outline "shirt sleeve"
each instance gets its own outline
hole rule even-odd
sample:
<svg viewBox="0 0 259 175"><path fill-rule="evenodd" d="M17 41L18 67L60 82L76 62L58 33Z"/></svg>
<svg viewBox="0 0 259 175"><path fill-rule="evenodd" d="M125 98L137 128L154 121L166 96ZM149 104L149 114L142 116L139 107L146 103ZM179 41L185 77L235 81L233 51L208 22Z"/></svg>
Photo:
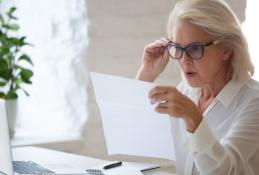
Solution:
<svg viewBox="0 0 259 175"><path fill-rule="evenodd" d="M187 141L187 146L191 153L193 157L196 166L200 174L217 175L228 175L241 174L239 173L246 170L245 174L256 174L250 166L249 159L258 151L259 143L259 110L258 108L259 104L259 100L255 100L248 105L240 114L235 122L230 129L227 135L219 141L216 138L212 131L204 119L199 126L193 134L189 133Z"/></svg>

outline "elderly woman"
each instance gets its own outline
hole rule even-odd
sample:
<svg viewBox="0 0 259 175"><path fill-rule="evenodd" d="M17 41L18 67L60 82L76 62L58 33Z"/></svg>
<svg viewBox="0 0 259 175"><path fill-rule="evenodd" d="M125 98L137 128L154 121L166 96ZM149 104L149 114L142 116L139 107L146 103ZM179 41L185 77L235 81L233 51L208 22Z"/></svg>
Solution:
<svg viewBox="0 0 259 175"><path fill-rule="evenodd" d="M178 174L205 174L222 175L259 174L259 84L250 78L253 74L253 66L250 60L247 43L241 29L240 24L233 12L225 2L221 0L181 0L176 5L169 17L168 28L168 39L163 38L145 46L142 64L139 70L136 78L145 81L153 82L165 68L170 58L178 62L182 72L183 80L177 87L171 86L158 86L150 92L151 103L159 103L155 109L159 113L167 114L171 117L172 125L172 133L175 139L176 165L176 170Z"/></svg>

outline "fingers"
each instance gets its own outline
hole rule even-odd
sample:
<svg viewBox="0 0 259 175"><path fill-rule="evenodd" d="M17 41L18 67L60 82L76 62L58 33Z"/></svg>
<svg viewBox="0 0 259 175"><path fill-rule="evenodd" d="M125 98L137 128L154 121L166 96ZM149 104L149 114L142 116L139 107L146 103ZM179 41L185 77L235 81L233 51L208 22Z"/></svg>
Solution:
<svg viewBox="0 0 259 175"><path fill-rule="evenodd" d="M152 52L164 51L166 48L168 44L169 40L165 38L161 38L160 40L157 40L149 44L145 47L145 49L147 52L151 52L154 51Z"/></svg>
<svg viewBox="0 0 259 175"><path fill-rule="evenodd" d="M151 98L155 95L162 94L166 94L170 92L170 93L177 92L179 91L174 87L172 86L156 86L156 87L152 89L149 93L149 98Z"/></svg>
<svg viewBox="0 0 259 175"><path fill-rule="evenodd" d="M169 102L167 101L163 101L159 103L156 107L157 108L168 108L169 106Z"/></svg>
<svg viewBox="0 0 259 175"><path fill-rule="evenodd" d="M160 38L162 39L156 40L156 41L149 44L148 46L153 47L158 47L165 46L163 47L167 46L167 45L169 41L165 38Z"/></svg>
<svg viewBox="0 0 259 175"><path fill-rule="evenodd" d="M169 113L169 109L165 107L158 107L154 110L156 110L156 112L163 114L168 114Z"/></svg>
<svg viewBox="0 0 259 175"><path fill-rule="evenodd" d="M167 43L167 44L172 41L167 38L162 37L161 40Z"/></svg>
<svg viewBox="0 0 259 175"><path fill-rule="evenodd" d="M200 111L195 103L188 97L184 95L175 88L176 87L170 86L157 86L151 90L149 94L149 96L151 99L151 103L155 104L154 103L158 102L157 106L155 107L155 111L161 114L166 114L173 117L181 118L185 121L186 125L187 131L192 132L196 131L195 130L199 125L203 117L202 113Z"/></svg>
<svg viewBox="0 0 259 175"><path fill-rule="evenodd" d="M179 111L180 108L171 103L166 102L164 103L160 103L155 109L156 112L163 114L169 114L167 115L178 117Z"/></svg>
<svg viewBox="0 0 259 175"><path fill-rule="evenodd" d="M164 102L168 101L168 99L167 94L156 94L152 96L151 99L151 104L154 104L158 102L160 103L164 103Z"/></svg>
<svg viewBox="0 0 259 175"><path fill-rule="evenodd" d="M160 40L156 40L156 41L151 43L147 45L147 48L153 48L166 47L167 45L168 44L164 41Z"/></svg>
<svg viewBox="0 0 259 175"><path fill-rule="evenodd" d="M168 50L163 53L163 58L169 58L169 51Z"/></svg>
<svg viewBox="0 0 259 175"><path fill-rule="evenodd" d="M151 98L151 104L153 104L158 103L155 109L158 112L164 114L168 114L172 116L179 113L179 105L181 106L179 93L180 93L175 87L171 86L156 86L155 88L151 90L149 94L149 98Z"/></svg>

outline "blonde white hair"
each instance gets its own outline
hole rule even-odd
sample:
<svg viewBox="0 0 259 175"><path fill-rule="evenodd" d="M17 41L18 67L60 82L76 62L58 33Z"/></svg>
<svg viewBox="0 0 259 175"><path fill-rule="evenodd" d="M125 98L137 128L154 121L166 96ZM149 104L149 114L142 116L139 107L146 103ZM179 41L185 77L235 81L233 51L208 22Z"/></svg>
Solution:
<svg viewBox="0 0 259 175"><path fill-rule="evenodd" d="M226 2L222 0L180 0L175 6L172 12L170 13L167 28L168 37L172 38L173 29L176 24L181 21L187 21L202 28L206 32L214 39L219 39L219 44L226 48L231 49L232 53L231 58L231 76L234 81L237 81L251 77L254 73L254 67L250 59L250 56L248 50L248 45L245 37L242 31L240 23L236 16Z"/></svg>

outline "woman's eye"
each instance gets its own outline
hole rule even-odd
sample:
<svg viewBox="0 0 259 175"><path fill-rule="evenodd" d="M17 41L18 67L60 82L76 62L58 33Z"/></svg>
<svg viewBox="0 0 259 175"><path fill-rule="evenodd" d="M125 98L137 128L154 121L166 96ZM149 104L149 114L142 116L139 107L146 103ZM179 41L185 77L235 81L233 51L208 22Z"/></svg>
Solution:
<svg viewBox="0 0 259 175"><path fill-rule="evenodd" d="M200 45L194 45L188 48L189 52L193 52L200 51L202 50L202 46Z"/></svg>

